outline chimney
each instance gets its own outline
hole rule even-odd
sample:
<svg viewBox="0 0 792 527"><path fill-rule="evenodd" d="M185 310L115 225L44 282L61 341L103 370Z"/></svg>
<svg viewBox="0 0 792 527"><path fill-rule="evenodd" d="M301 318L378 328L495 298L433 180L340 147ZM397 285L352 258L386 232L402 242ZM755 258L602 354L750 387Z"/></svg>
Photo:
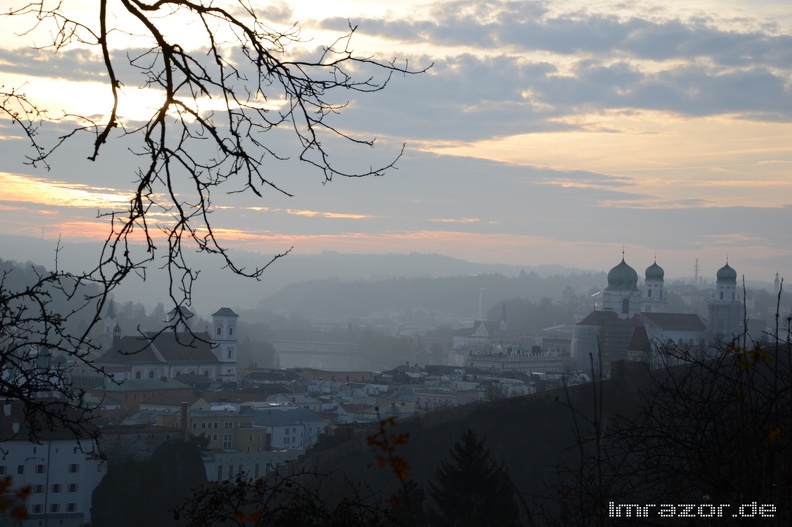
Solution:
<svg viewBox="0 0 792 527"><path fill-rule="evenodd" d="M188 442L190 438L190 435L188 427L188 402L181 402L181 426L183 433L184 441Z"/></svg>

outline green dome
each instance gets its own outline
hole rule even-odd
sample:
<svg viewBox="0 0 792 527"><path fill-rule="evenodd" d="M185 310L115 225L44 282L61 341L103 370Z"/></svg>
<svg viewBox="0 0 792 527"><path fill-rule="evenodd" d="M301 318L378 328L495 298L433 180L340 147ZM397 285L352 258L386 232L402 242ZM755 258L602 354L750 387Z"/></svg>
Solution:
<svg viewBox="0 0 792 527"><path fill-rule="evenodd" d="M618 265L611 269L608 275L608 290L622 290L631 291L637 289L638 276L636 271L631 267L623 259Z"/></svg>
<svg viewBox="0 0 792 527"><path fill-rule="evenodd" d="M727 264L725 266L718 270L716 275L718 283L723 282L736 283L737 279L737 272Z"/></svg>
<svg viewBox="0 0 792 527"><path fill-rule="evenodd" d="M645 270L645 281L664 281L664 270L655 262Z"/></svg>

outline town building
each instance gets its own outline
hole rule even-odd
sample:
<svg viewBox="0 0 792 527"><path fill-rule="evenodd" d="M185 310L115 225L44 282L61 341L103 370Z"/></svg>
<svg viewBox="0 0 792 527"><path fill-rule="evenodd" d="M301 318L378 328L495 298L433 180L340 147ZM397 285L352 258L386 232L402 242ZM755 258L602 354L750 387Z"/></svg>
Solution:
<svg viewBox="0 0 792 527"><path fill-rule="evenodd" d="M329 424L327 420L322 418L314 412L308 409L289 405L273 405L265 406L261 405L253 413L253 426L265 429L270 436L271 445L273 449L283 448L296 449L308 449L315 445Z"/></svg>
<svg viewBox="0 0 792 527"><path fill-rule="evenodd" d="M88 525L91 521L91 500L93 492L106 474L107 464L100 455L96 440L92 437L76 438L74 432L62 426L47 424L33 439L25 413L24 402L17 400L5 400L0 417L0 438L3 454L0 460L0 477L10 477L15 488L30 487L31 492L26 501L28 519L19 521L21 526L58 525L67 527ZM84 427L89 434L95 429L88 422Z"/></svg>
<svg viewBox="0 0 792 527"><path fill-rule="evenodd" d="M534 337L510 329L504 301L500 321L475 321L473 328L460 329L453 337L454 349L466 354L465 366L493 371L511 371L529 373L560 373L568 370L569 360L569 339L564 344L563 339L543 339L542 346L536 346Z"/></svg>
<svg viewBox="0 0 792 527"><path fill-rule="evenodd" d="M164 377L151 379L127 379L120 382L109 381L102 386L92 389L90 393L100 401L106 399L111 399L120 405L121 416L125 417L137 413L141 404L169 393L170 397L186 399L192 395L192 390L189 386L174 379Z"/></svg>
<svg viewBox="0 0 792 527"><path fill-rule="evenodd" d="M157 332L145 332L135 335L122 336L117 321L113 328L112 342L95 361L95 365L101 368L115 380L177 378L183 375L201 375L210 381L227 382L236 381L238 335L237 330L238 315L228 308L222 308L212 315L212 329L208 332L195 332L190 326L190 320L194 315L188 308L182 307L167 314L169 327ZM105 318L111 317L112 313L109 308Z"/></svg>

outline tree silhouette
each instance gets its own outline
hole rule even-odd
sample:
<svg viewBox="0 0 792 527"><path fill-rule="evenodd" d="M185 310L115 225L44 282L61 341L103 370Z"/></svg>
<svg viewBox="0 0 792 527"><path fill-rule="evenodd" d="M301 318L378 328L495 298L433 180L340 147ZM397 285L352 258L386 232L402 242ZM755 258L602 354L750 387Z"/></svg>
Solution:
<svg viewBox="0 0 792 527"><path fill-rule="evenodd" d="M703 507L698 522L711 521L718 525L789 525L792 515L792 363L791 319L786 319L784 330L779 332L781 321L778 315L775 331L752 343L745 333L730 343L709 350L705 357L695 357L675 347L663 350L684 364L652 371L648 386L643 391L640 411L635 415L610 415L596 423L588 422L589 430L578 437L581 461L562 470L562 483L556 486L556 512L548 515L550 525L605 526L614 523L613 514L627 515L626 510L612 511L608 504L692 504ZM646 515L636 519L636 509L630 512L636 525L661 525L682 521L656 506L640 513ZM752 504L762 504L773 507L772 515L762 516ZM753 517L740 518L740 510Z"/></svg>
<svg viewBox="0 0 792 527"><path fill-rule="evenodd" d="M94 137L86 158L94 162L110 142L121 141L140 159L125 209L100 212L108 221L108 234L95 267L73 275L56 270L42 274L25 290L11 292L0 286L1 341L4 365L17 356L15 383L0 385L0 396L30 400L30 394L42 391L11 388L37 379L30 359L45 348L58 350L70 360L84 363L91 345L89 335L106 309L110 293L129 275L145 276L155 267L169 276L168 296L175 307L191 304L192 285L199 274L185 255L187 247L217 256L231 272L256 279L283 253L253 270L237 266L217 234L219 226L213 221L214 195L244 193L262 197L267 190L291 196L273 181L271 162L294 157L317 168L327 182L337 176L354 177L383 174L402 155L399 149L378 165L363 161L358 169L338 164L330 154L339 143L373 147L374 140L354 137L339 128L333 118L344 109L351 95L385 89L393 73L410 74L418 72L394 60L354 56L350 47L354 26L328 45L307 52L298 27L274 28L247 1L229 2L222 7L213 2L182 0L97 0L93 9L71 11L65 2L15 0L4 6L2 15L14 17L23 46L33 34L49 34L49 44L35 48L41 53L86 52L101 68L110 103L99 103L89 116L73 115L53 116L25 94L23 87L0 86L0 113L19 127L33 149L26 163L49 169L52 153L68 144L73 136L86 132ZM133 108L128 87L140 83L140 90L156 102L148 117L137 121L123 116ZM76 332L66 324L77 308L61 312L51 309L54 294L76 301L89 312L84 324ZM65 415L58 406L56 413L44 407L45 423ZM43 130L53 127L59 136L49 145ZM180 308L170 327L184 322ZM82 406L79 397L68 399L68 405Z"/></svg>
<svg viewBox="0 0 792 527"><path fill-rule="evenodd" d="M328 45L307 52L298 27L274 28L246 1L231 2L222 7L215 3L189 0L98 0L93 16L71 11L61 2L22 2L3 13L17 18L24 35L42 29L53 36L50 43L37 49L59 53L88 47L103 66L110 99L108 107L95 109L94 115L105 115L99 121L89 116L64 115L63 124L75 123L52 146L41 143L41 128L50 117L18 88L0 88L0 110L21 127L34 149L27 162L47 166L52 153L81 131L93 134L93 144L87 158L95 161L108 143L127 135L138 141L130 148L141 160L126 210L106 211L111 226L98 267L90 275L109 288L133 272L142 272L161 253L158 244L164 244L162 265L171 275L170 297L178 305L190 303L191 285L198 275L185 258L185 245L219 256L232 272L258 279L269 264L252 269L238 267L219 238L212 217L214 192L251 193L261 198L266 190L292 195L273 181L270 162L295 157L317 168L328 182L337 176L354 177L383 174L402 155L398 152L378 166L365 163L360 170L335 162L329 145L338 145L337 140L363 146L373 146L374 140L354 137L338 128L333 118L347 105L350 94L384 90L393 73L417 73L405 63L355 56L350 48L355 26ZM148 119L136 122L122 116L130 110L127 85L142 82L140 89L157 102ZM292 143L286 147L274 140L281 130L291 135ZM191 31L173 31L174 22ZM134 242L143 242L139 251Z"/></svg>
<svg viewBox="0 0 792 527"><path fill-rule="evenodd" d="M514 488L505 468L492 461L489 450L484 446L484 442L471 430L467 430L450 450L448 458L442 461L436 472L436 481L429 486L429 493L436 506L434 523L441 526L466 527L509 526L518 524L519 514L514 499Z"/></svg>

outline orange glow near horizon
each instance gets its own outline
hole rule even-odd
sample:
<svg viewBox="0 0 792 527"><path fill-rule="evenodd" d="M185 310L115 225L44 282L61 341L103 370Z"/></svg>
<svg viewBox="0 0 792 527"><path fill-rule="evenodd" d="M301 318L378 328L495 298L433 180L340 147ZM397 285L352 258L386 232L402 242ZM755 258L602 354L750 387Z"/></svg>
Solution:
<svg viewBox="0 0 792 527"><path fill-rule="evenodd" d="M94 187L82 184L76 184L23 175L0 172L0 188L4 189L0 200L8 202L19 202L60 207L119 209L126 206L128 202L127 196L113 189Z"/></svg>

